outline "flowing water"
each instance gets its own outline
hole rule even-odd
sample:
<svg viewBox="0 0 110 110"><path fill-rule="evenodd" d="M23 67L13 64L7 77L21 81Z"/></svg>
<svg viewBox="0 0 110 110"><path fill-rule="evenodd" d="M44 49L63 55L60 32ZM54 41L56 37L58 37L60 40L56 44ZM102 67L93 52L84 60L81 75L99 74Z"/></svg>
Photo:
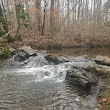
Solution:
<svg viewBox="0 0 110 110"><path fill-rule="evenodd" d="M2 66L3 66L0 70L0 110L98 110L97 108L97 104L96 97L85 93L79 89L78 89L72 85L67 83L65 80L65 76L66 74L67 68L64 64L54 65L44 65L39 63L40 61L36 64L36 60L34 58L30 58L31 61L27 64L25 64L21 62L15 62L13 58L4 62L4 64L2 61ZM84 65L83 61L79 62L71 62L72 64L76 63Z"/></svg>

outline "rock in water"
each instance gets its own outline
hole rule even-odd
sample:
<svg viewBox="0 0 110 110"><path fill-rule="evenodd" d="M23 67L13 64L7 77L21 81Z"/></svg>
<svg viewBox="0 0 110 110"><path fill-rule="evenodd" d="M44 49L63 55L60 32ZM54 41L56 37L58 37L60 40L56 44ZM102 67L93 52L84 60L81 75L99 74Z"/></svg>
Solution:
<svg viewBox="0 0 110 110"><path fill-rule="evenodd" d="M24 61L29 58L29 54L22 50L18 50L16 55L14 57L15 60L17 61L17 60L21 62L22 61Z"/></svg>
<svg viewBox="0 0 110 110"><path fill-rule="evenodd" d="M19 48L15 53L14 59L20 61L24 61L28 59L29 57L34 56L32 57L37 56L37 53L32 49L30 48L32 47L26 46L25 47Z"/></svg>
<svg viewBox="0 0 110 110"><path fill-rule="evenodd" d="M61 60L58 58L54 56L47 54L49 55L45 55L44 58L50 63L56 64L56 65L64 62L65 61Z"/></svg>
<svg viewBox="0 0 110 110"><path fill-rule="evenodd" d="M34 54L38 52L38 50L33 49L29 46L22 46L24 47L20 47L19 50L21 50L28 54L29 55L30 55Z"/></svg>
<svg viewBox="0 0 110 110"><path fill-rule="evenodd" d="M102 65L95 65L95 69L98 71L99 75L106 75L110 76L110 66Z"/></svg>
<svg viewBox="0 0 110 110"><path fill-rule="evenodd" d="M74 66L72 67L70 67L72 68L68 71L65 79L70 82L73 83L80 88L86 91L87 92L91 91L91 87L97 85L97 82L94 76L95 72L95 69L88 67L86 68Z"/></svg>
<svg viewBox="0 0 110 110"><path fill-rule="evenodd" d="M110 58L106 56L103 56L97 55L95 61L97 64L105 65L110 66Z"/></svg>

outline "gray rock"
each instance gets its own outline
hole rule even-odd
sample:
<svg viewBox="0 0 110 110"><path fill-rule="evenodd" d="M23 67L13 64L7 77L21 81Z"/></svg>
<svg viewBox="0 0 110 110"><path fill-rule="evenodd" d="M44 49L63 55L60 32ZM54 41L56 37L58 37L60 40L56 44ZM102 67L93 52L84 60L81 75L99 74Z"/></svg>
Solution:
<svg viewBox="0 0 110 110"><path fill-rule="evenodd" d="M65 79L70 82L73 83L80 88L88 92L91 91L91 87L94 86L98 85L97 84L97 81L95 77L94 78L95 70L94 68L90 67L85 68L81 66L77 67L78 66L72 66L74 67L70 67L72 68L68 71Z"/></svg>
<svg viewBox="0 0 110 110"><path fill-rule="evenodd" d="M20 48L15 51L14 59L17 61L24 61L28 59L29 57L34 56L32 57L37 56L37 53L32 49L30 48L32 47L26 46L24 47Z"/></svg>
<svg viewBox="0 0 110 110"><path fill-rule="evenodd" d="M20 47L19 50L22 50L29 55L33 55L31 54L36 53L39 51L34 49L33 49L29 46L22 46L24 47Z"/></svg>
<svg viewBox="0 0 110 110"><path fill-rule="evenodd" d="M57 64L55 65L62 63L66 62L65 61L65 60L58 58L55 56L47 54L47 55L44 56L44 57L48 62L48 63L52 64L50 63L55 64Z"/></svg>
<svg viewBox="0 0 110 110"><path fill-rule="evenodd" d="M110 75L110 66L102 65L95 65L95 67L98 72L99 73L103 75Z"/></svg>
<svg viewBox="0 0 110 110"><path fill-rule="evenodd" d="M105 65L110 66L110 58L106 56L103 56L97 55L95 61L97 64Z"/></svg>

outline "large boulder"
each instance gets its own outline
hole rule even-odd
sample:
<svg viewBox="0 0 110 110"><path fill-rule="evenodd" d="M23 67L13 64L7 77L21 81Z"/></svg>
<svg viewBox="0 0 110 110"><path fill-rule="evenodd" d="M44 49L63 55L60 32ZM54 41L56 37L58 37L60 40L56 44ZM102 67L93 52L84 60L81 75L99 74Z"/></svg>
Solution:
<svg viewBox="0 0 110 110"><path fill-rule="evenodd" d="M95 63L96 61L95 68L98 74L96 75L98 75L103 79L104 79L108 77L110 77L110 58L106 56L96 56Z"/></svg>
<svg viewBox="0 0 110 110"><path fill-rule="evenodd" d="M110 88L110 58L106 56L100 56L98 55L95 60L96 63L95 66L94 66L97 72L96 74L100 80L99 81L100 88L101 87L106 88Z"/></svg>
<svg viewBox="0 0 110 110"><path fill-rule="evenodd" d="M23 51L29 55L30 55L34 54L38 52L38 50L33 49L29 46L22 46L24 47L20 47L19 50Z"/></svg>
<svg viewBox="0 0 110 110"><path fill-rule="evenodd" d="M24 61L28 59L29 57L34 56L32 57L36 56L37 56L37 55L36 51L32 49L32 48L28 46L23 46L25 47L22 47L18 49L16 49L14 53L15 55L14 54L14 59L18 61Z"/></svg>
<svg viewBox="0 0 110 110"><path fill-rule="evenodd" d="M103 56L97 55L95 61L97 64L105 65L110 66L110 58L106 56Z"/></svg>
<svg viewBox="0 0 110 110"><path fill-rule="evenodd" d="M99 83L98 84L102 89L101 95L106 89L110 88L110 66L102 65L95 65L95 68L97 72L97 75L99 79Z"/></svg>
<svg viewBox="0 0 110 110"><path fill-rule="evenodd" d="M97 84L97 80L95 76L95 72L96 72L94 68L89 66L85 67L84 68L81 64L81 66L72 66L70 70L67 71L66 78L65 79L70 82L74 84L80 88L88 92L91 91L92 86L96 86Z"/></svg>
<svg viewBox="0 0 110 110"><path fill-rule="evenodd" d="M98 73L98 75L103 76L110 76L110 66L102 65L97 65L96 63L95 68Z"/></svg>

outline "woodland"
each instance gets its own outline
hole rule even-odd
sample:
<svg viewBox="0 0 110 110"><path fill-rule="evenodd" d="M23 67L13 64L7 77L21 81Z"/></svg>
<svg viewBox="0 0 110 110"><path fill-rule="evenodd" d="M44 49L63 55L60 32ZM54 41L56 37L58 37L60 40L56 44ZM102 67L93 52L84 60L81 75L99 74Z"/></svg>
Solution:
<svg viewBox="0 0 110 110"><path fill-rule="evenodd" d="M14 48L24 45L29 45L37 49L57 49L75 47L109 47L110 45L110 38L109 40L110 34L110 0L1 0L0 3L0 53L1 55L5 53L6 53L6 57L10 52L8 51L10 46L10 45L16 47Z"/></svg>

